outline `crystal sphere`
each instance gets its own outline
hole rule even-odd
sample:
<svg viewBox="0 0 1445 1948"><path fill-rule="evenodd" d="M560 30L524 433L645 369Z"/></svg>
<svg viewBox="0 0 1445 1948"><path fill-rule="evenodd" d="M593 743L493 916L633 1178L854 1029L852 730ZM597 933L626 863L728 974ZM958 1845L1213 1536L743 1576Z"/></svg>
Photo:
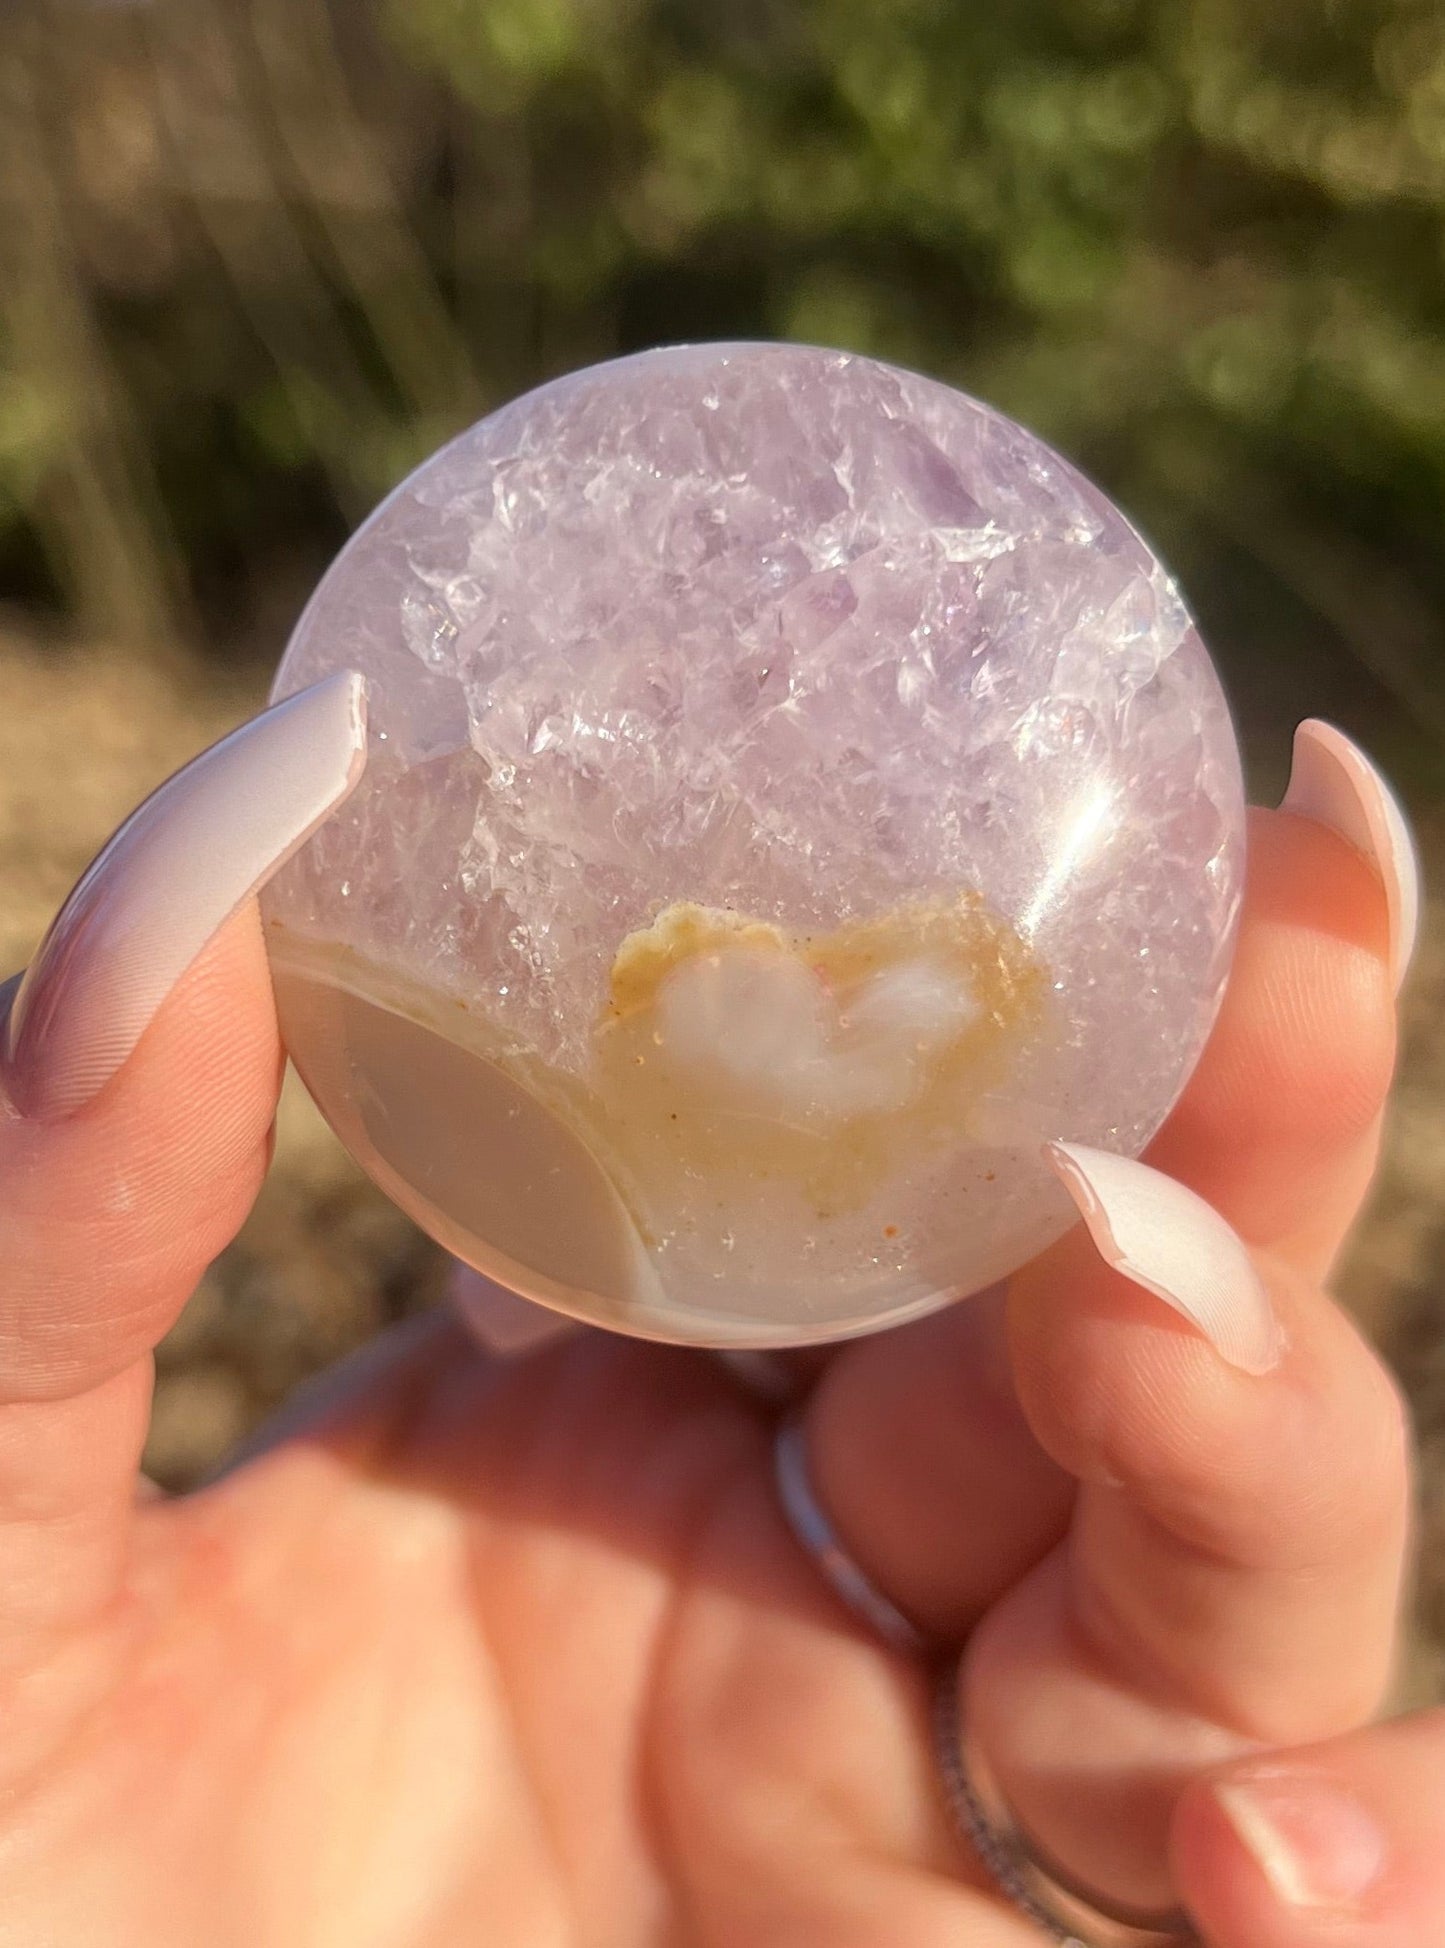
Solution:
<svg viewBox="0 0 1445 1948"><path fill-rule="evenodd" d="M285 652L277 696L350 666L370 683L369 763L358 790L271 884L263 906L284 1038L303 1078L338 1134L381 1186L454 1254L519 1292L608 1327L681 1342L758 1347L829 1339L908 1319L1000 1278L1065 1230L1075 1214L1041 1154L1054 1137L1135 1154L1168 1112L1203 1044L1225 982L1242 876L1243 803L1237 750L1218 680L1172 582L1124 516L1054 451L1004 416L946 386L864 358L791 345L743 344L660 350L567 376L494 413L419 467L354 536L321 583Z"/></svg>

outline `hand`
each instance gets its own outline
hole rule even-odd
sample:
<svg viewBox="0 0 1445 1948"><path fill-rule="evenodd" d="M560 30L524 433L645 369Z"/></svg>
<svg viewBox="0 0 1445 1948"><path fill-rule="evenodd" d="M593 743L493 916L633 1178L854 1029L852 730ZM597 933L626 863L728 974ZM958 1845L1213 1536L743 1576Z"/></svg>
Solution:
<svg viewBox="0 0 1445 1948"><path fill-rule="evenodd" d="M790 1537L773 1497L768 1415L708 1358L583 1332L525 1360L487 1360L446 1317L419 1321L324 1379L251 1456L206 1491L172 1502L136 1485L155 1344L247 1209L265 1168L281 1058L252 891L355 781L362 746L356 693L329 683L256 720L153 798L73 895L10 1009L0 1147L0 1940L35 1948L537 1948L550 1943L1026 1948L1036 1934L1000 1904L945 1823L927 1750L925 1676L853 1623ZM1404 1419L1384 1372L1317 1287L1368 1183L1392 1050L1391 928L1377 873L1321 822L1261 814L1237 976L1211 1049L1154 1156L1249 1240L1262 1286L1214 1291L1211 1330L1237 1357L1273 1347L1261 1291L1284 1329L1278 1364L1248 1375L1076 1233L997 1296L840 1351L826 1363L804 1410L815 1479L851 1549L920 1625L971 1647L968 1707L1017 1803L1067 1866L1146 1903L1175 1881L1217 1948L1417 1948L1445 1932L1445 1721L1362 1731L1389 1677L1407 1506ZM1320 1865L1281 1867L1280 1833L1316 1834L1343 1910L1292 1902ZM1308 1798L1311 1780L1344 1789L1347 1810Z"/></svg>

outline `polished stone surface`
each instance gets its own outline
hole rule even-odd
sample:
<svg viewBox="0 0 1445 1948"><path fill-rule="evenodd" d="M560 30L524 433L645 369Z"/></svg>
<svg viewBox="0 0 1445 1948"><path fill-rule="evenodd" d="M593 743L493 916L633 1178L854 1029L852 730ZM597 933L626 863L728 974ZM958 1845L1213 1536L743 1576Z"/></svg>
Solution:
<svg viewBox="0 0 1445 1948"><path fill-rule="evenodd" d="M1216 677L1170 579L1124 518L1069 465L1014 423L947 387L859 358L786 345L660 351L567 377L499 411L423 465L354 538L322 583L286 652L278 695L348 665L370 681L371 756L361 787L268 891L266 911L287 1040L324 1109L379 1179L458 1254L540 1298L635 1331L720 1344L815 1339L908 1316L1000 1275L1064 1228L1073 1213L1037 1153L1052 1136L1134 1153L1159 1124L1198 1053L1222 992L1240 893L1243 823L1237 751Z"/></svg>

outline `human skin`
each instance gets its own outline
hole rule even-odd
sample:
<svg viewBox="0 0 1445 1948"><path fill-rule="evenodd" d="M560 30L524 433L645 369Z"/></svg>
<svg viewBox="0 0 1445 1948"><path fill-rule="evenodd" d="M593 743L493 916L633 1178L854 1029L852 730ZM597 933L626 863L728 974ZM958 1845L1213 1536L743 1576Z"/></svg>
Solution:
<svg viewBox="0 0 1445 1948"><path fill-rule="evenodd" d="M413 1323L323 1378L212 1486L172 1500L138 1480L156 1344L249 1208L267 1163L282 1060L252 888L266 861L236 855L238 905L158 994L124 993L124 1039L77 1017L62 981L104 1012L105 972L46 947L26 1005L51 1038L10 1036L0 1128L0 1943L35 1948L553 1948L714 1948L1023 1948L1040 1937L1000 1902L944 1817L928 1749L928 1675L849 1616L789 1533L771 1486L771 1409L708 1357L581 1330L524 1358L489 1358L445 1315ZM1078 1229L1001 1291L799 1367L811 1472L841 1536L871 1577L932 1637L963 1646L966 1707L1017 1801L1060 1860L1122 1899L1185 1899L1214 1948L1416 1948L1445 1934L1445 1721L1371 1726L1389 1685L1409 1517L1406 1417L1386 1372L1323 1287L1370 1181L1393 1057L1402 868L1297 803L1253 818L1248 896L1235 972L1213 1041L1149 1160L1168 1181L1192 1186L1246 1243L1283 1335L1268 1372L1244 1372ZM340 716L330 750L338 798L353 770ZM208 816L204 777L165 819ZM99 874L138 871L133 843Z"/></svg>

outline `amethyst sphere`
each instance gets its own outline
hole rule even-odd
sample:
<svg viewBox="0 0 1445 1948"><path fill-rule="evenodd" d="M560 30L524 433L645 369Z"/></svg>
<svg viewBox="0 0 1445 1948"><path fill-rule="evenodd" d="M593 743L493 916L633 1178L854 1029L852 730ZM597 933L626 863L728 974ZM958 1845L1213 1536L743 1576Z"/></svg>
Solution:
<svg viewBox="0 0 1445 1948"><path fill-rule="evenodd" d="M328 1120L377 1181L447 1248L515 1290L592 1321L664 1340L744 1347L818 1341L905 1320L1001 1277L1064 1230L1075 1214L1040 1155L1053 1137L1137 1153L1176 1099L1215 1016L1227 971L1242 878L1243 807L1237 750L1217 678L1173 583L1125 518L1062 458L1006 417L943 385L860 357L790 345L740 344L657 351L570 375L496 412L418 468L347 545L307 608L280 667L278 697L347 666L370 683L369 763L359 789L268 889L264 909L284 1038Z"/></svg>

